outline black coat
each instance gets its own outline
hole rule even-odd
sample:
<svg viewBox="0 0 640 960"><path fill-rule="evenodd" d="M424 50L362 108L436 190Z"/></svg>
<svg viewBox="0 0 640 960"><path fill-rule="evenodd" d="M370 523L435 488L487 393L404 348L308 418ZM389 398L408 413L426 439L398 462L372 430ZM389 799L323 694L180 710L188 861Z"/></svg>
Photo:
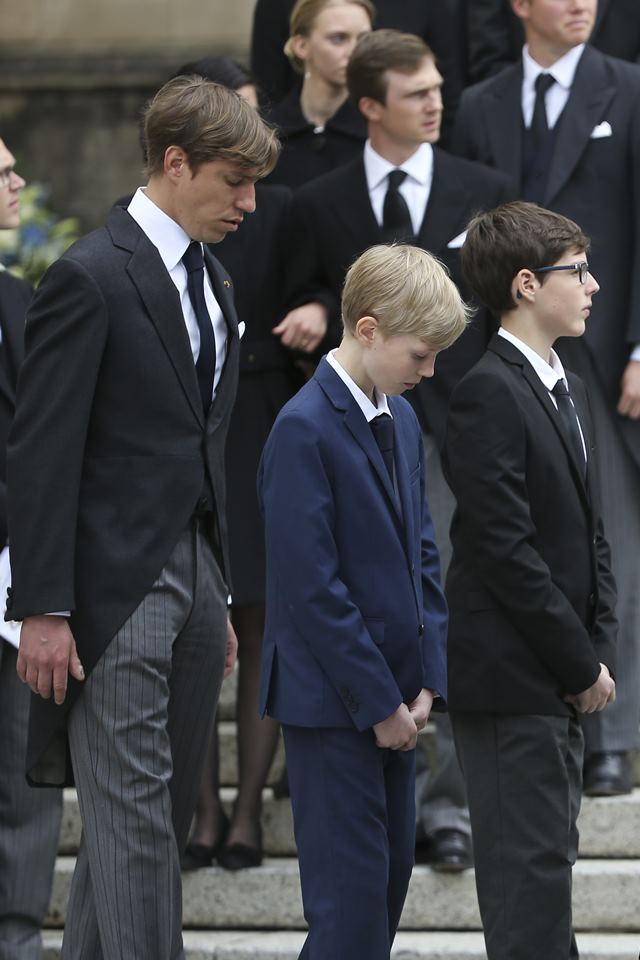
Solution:
<svg viewBox="0 0 640 960"><path fill-rule="evenodd" d="M606 398L634 459L640 465L640 423L614 413L620 392L620 380L633 344L640 343L640 67L605 55L587 46L577 68L570 96L560 123L543 205L576 221L591 239L589 262L601 289L596 296L583 341L559 342L559 353L579 375L583 370L584 344L590 352ZM522 163L523 127L521 104L522 67L521 62L463 92L452 147L461 155L501 170L520 184ZM611 136L592 138L594 128L605 123L611 128Z"/></svg>
<svg viewBox="0 0 640 960"><path fill-rule="evenodd" d="M237 382L239 345L237 324L228 275L206 250L205 261L228 328L227 355L213 405L205 421L189 339L178 293L156 249L126 211L114 207L106 226L81 239L50 268L40 285L27 315L25 359L19 375L16 410L8 448L9 527L12 559L12 588L7 615L18 619L47 612L71 610L70 625L87 676L114 635L148 593L193 514L209 476L216 504L209 531L223 574L228 571L223 450ZM71 771L65 764L65 718L81 687L71 678L64 705L33 697L27 761L35 781L46 776L48 783L69 782ZM51 762L46 769L34 767L43 759Z"/></svg>
<svg viewBox="0 0 640 960"><path fill-rule="evenodd" d="M468 70L470 82L477 82L495 74L520 58L524 37L522 22L514 13L509 0L471 0L467 6ZM603 53L633 62L640 58L640 4L635 0L599 0L596 22L589 42Z"/></svg>
<svg viewBox="0 0 640 960"><path fill-rule="evenodd" d="M615 673L615 586L610 570L608 546L603 537L596 486L595 454L586 394L579 379L569 374L569 384L588 448L587 482L549 394L531 365L515 346L496 334L483 357L457 386L452 395L443 460L445 475L457 502L451 532L453 551L446 588L450 612L448 643L449 683L448 703L451 710L565 715L570 711L561 696L582 692L596 681L602 661Z"/></svg>
<svg viewBox="0 0 640 960"><path fill-rule="evenodd" d="M25 281L19 279L5 271L0 271L0 332L1 336L0 351L0 550L7 540L8 527L7 516L6 457L8 436L15 410L15 396L17 376L24 354L24 328L26 311L33 293L31 286Z"/></svg>
<svg viewBox="0 0 640 960"><path fill-rule="evenodd" d="M445 107L443 136L446 137L449 126L453 121L462 86L462 70L460 62L460 50L454 15L447 0L376 0L376 15L375 28L392 28L419 35L430 46L435 55L444 80L443 94ZM256 0L251 45L251 68L263 101L268 106L284 98L291 88L299 89L299 81L282 50L289 36L289 19L295 0Z"/></svg>
<svg viewBox="0 0 640 960"><path fill-rule="evenodd" d="M299 190L295 195L289 278L289 308L315 299L329 306L331 320L329 346L334 345L340 337L339 298L346 271L355 258L371 245L384 242L369 199L363 160L361 156L349 164ZM425 216L416 243L442 260L449 269L454 280L464 292L458 247L451 248L447 245L464 231L471 216L480 209L488 209L511 197L514 191L507 178L477 164L468 163L435 148L433 182ZM437 357L435 375L407 394L425 428L442 440L449 394L452 387L484 351L493 326L486 311L480 311L471 325L454 346Z"/></svg>

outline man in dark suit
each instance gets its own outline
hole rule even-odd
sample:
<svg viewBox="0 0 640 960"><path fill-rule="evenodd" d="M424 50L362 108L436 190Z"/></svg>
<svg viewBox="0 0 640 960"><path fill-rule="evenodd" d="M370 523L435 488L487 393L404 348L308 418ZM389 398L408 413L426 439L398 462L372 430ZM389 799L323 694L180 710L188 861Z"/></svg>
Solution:
<svg viewBox="0 0 640 960"><path fill-rule="evenodd" d="M17 630L7 625L0 633L0 809L0 956L5 960L40 960L42 955L41 926L49 903L62 807L62 795L59 789L33 790L28 786L24 774L30 695L16 674ZM7 439L15 408L16 379L23 358L24 320L33 291L28 283L15 277L0 267L0 528L1 566L8 571L6 471ZM0 139L0 230L15 229L20 222L20 192L25 183L15 170L15 160L4 143Z"/></svg>
<svg viewBox="0 0 640 960"><path fill-rule="evenodd" d="M360 255L346 277L343 296L344 335L339 347L322 360L312 379L282 409L267 442L259 471L259 490L264 512L267 559L267 613L262 662L261 708L283 724L305 913L310 932L299 957L389 960L415 857L414 748L436 697L446 699L445 649L447 613L439 582L438 559L426 497L421 431L414 413L400 394L432 374L435 356L465 330L466 309L455 286L432 256L414 247L378 245Z"/></svg>
<svg viewBox="0 0 640 960"><path fill-rule="evenodd" d="M457 502L452 528L453 555L447 580L450 621L448 642L449 704L457 749L465 777L473 832L477 890L489 960L564 960L577 955L571 920L571 869L577 855L576 821L581 799L582 735L576 712L600 711L614 699L615 589L599 510L592 430L586 393L579 379L566 372L552 346L557 337L581 337L598 287L586 259L589 241L574 222L531 204L516 202L478 216L470 225L462 254L464 272L477 297L499 317L501 325L486 353L453 391L444 452L445 471Z"/></svg>
<svg viewBox="0 0 640 960"><path fill-rule="evenodd" d="M25 355L9 447L9 509L13 578L7 616L23 620L17 670L34 692L26 767L33 782L68 783L73 769L83 823L83 839L72 884L62 956L69 959L167 960L182 957L180 860L194 808L202 759L223 674L232 669L237 645L225 613L228 593L223 449L237 382L239 343L230 278L202 244L219 242L254 209L254 181L273 167L279 150L273 133L237 93L199 78L176 78L161 88L144 113L149 184L135 194L127 209L113 208L106 226L79 241L47 272L28 314Z"/></svg>
<svg viewBox="0 0 640 960"><path fill-rule="evenodd" d="M455 282L462 286L458 257L467 221L477 209L491 207L512 195L508 179L476 164L461 161L434 147L439 137L442 103L440 93L441 77L429 48L416 36L380 29L361 38L348 66L349 93L368 121L369 140L361 157L300 189L295 195L292 234L290 313L281 326L308 313L321 316L333 331L339 323L339 294L348 266L359 253L376 242L408 240L438 256L449 269ZM424 429L429 493L442 565L446 568L450 551L448 531L454 503L440 471L439 456L450 389L483 352L489 336L490 318L486 312L478 315L463 336L438 359L434 376L421 382L409 396ZM433 864L449 870L470 866L469 828L461 780L445 716L437 720L438 772L431 776L420 802L420 822L430 846L426 853ZM308 350L308 343L303 339L294 345Z"/></svg>
<svg viewBox="0 0 640 960"><path fill-rule="evenodd" d="M472 0L467 8L468 71L471 82L478 82L499 72L519 59L524 41L524 34L521 22L513 11L510 0ZM640 5L634 0L599 0L597 7L597 16L590 42L603 53L633 62L640 58Z"/></svg>
<svg viewBox="0 0 640 960"><path fill-rule="evenodd" d="M510 174L519 183L519 195L573 218L592 239L591 262L601 287L583 339L560 341L557 349L562 360L580 375L588 388L598 442L603 515L618 591L620 677L616 704L610 711L586 719L585 792L597 794L625 793L632 789L628 752L638 745L640 662L640 577L637 559L640 543L640 327L640 67L607 56L586 45L596 14L596 0L576 0L560 5L546 0L514 0L513 8L522 21L527 39L521 62L464 92L454 135L456 152Z"/></svg>

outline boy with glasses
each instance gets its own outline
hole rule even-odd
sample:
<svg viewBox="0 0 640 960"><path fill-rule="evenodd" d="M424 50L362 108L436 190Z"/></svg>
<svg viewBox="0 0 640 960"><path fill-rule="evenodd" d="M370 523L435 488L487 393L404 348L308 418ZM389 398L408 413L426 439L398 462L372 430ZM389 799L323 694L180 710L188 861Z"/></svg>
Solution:
<svg viewBox="0 0 640 960"><path fill-rule="evenodd" d="M466 783L473 836L478 896L489 960L563 960L577 956L571 917L571 871L577 855L576 821L580 805L583 738L577 714L598 712L614 700L615 588L599 511L592 424L582 381L565 371L553 347L557 338L583 335L598 284L587 268L588 239L573 221L532 204L517 201L472 219L462 251L463 272L475 295L499 318L500 326L485 354L453 391L444 452L445 471L457 503L452 528L453 555L446 584L449 607L449 704L457 750Z"/></svg>

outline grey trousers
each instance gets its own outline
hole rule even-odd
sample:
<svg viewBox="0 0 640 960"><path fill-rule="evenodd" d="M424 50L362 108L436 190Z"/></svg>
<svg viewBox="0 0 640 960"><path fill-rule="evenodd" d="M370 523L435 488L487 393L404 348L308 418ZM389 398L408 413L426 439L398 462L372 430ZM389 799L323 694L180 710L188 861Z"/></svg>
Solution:
<svg viewBox="0 0 640 960"><path fill-rule="evenodd" d="M473 836L476 885L488 960L567 960L578 956L572 925L571 896L572 867L577 857L578 837L576 823L581 801L583 736L576 717L485 714L455 712L451 714L456 746L466 780Z"/></svg>
<svg viewBox="0 0 640 960"><path fill-rule="evenodd" d="M431 714L435 727L435 747L432 757L428 762L423 749L416 750L416 809L418 838L427 837L441 829L456 829L466 834L470 833L469 816L466 804L465 786L456 755L448 713L435 713ZM423 434L425 453L426 479L427 496L434 523L436 541L440 556L443 583L450 562L452 550L449 535L450 526L455 506L455 500L442 472L440 454L433 438Z"/></svg>
<svg viewBox="0 0 640 960"><path fill-rule="evenodd" d="M70 747L83 827L83 837L73 878L62 949L62 960L182 960L182 897L180 863L195 806L203 760L221 684L226 648L226 588L208 542L195 524L184 533L153 588L116 635L88 678L69 719Z"/></svg>
<svg viewBox="0 0 640 960"><path fill-rule="evenodd" d="M612 566L618 591L617 614L619 622L616 682L616 701L605 710L581 717L587 754L596 751L626 751L639 746L640 700L640 474L624 444L602 395L594 373L590 371L588 386L597 446L597 465L602 497L602 511L605 534L611 546Z"/></svg>
<svg viewBox="0 0 640 960"><path fill-rule="evenodd" d="M41 927L49 903L62 809L62 790L31 788L25 779L25 762L30 696L30 689L21 682L16 672L17 650L0 638L0 960L40 960L42 953Z"/></svg>

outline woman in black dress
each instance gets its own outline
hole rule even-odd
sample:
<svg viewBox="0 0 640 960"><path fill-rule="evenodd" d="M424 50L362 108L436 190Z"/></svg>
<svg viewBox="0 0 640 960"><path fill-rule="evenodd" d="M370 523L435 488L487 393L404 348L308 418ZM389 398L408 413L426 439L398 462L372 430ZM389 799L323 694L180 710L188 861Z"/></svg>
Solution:
<svg viewBox="0 0 640 960"><path fill-rule="evenodd" d="M238 793L231 822L227 821L219 799L217 732L213 736L200 791L194 826L183 860L183 869L194 869L209 865L215 856L223 867L235 870L260 864L262 858L260 820L262 794L277 743L278 725L269 718L260 719L257 709L264 614L265 572L263 533L256 492L256 473L263 445L279 410L301 385L302 379L292 361L294 355L272 330L281 318L285 251L291 195L288 187L256 184L256 208L236 233L230 234L212 250L231 275L238 320L246 325L241 341L239 386L226 446L227 506L232 589L232 622L238 638L238 689L236 713L238 736ZM257 107L256 91L246 70L228 57L209 57L183 67L179 73L197 73L235 89Z"/></svg>
<svg viewBox="0 0 640 960"><path fill-rule="evenodd" d="M375 13L371 0L297 0L290 15L290 35L285 45L284 51L292 66L303 78L301 88L294 87L276 106L266 112L267 119L278 127L283 143L283 150L277 165L268 179L270 183L281 183L294 188L350 160L360 152L366 138L366 123L349 99L346 83L346 66L351 53L361 35L371 30Z"/></svg>

